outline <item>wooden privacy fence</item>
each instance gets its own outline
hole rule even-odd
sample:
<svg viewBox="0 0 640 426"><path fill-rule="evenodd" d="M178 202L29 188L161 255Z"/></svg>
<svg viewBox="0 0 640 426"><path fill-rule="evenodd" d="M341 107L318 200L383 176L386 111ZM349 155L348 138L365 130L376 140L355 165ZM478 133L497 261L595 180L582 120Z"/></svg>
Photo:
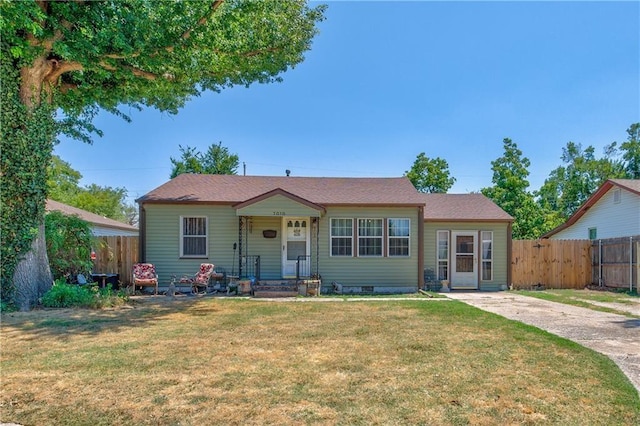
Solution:
<svg viewBox="0 0 640 426"><path fill-rule="evenodd" d="M94 250L96 254L96 258L94 264L93 272L98 273L112 274L116 273L119 274L119 280L124 284L128 284L132 282L132 268L133 264L138 262L138 251L139 237L135 236L105 236L101 237L97 237L98 241Z"/></svg>
<svg viewBox="0 0 640 426"><path fill-rule="evenodd" d="M513 240L512 245L511 267L513 288L524 289L541 286L546 288L569 289L580 289L592 283L591 240Z"/></svg>
<svg viewBox="0 0 640 426"><path fill-rule="evenodd" d="M632 290L637 289L640 275L640 235L637 236L599 240L594 240L591 245L592 273L592 284L604 287Z"/></svg>

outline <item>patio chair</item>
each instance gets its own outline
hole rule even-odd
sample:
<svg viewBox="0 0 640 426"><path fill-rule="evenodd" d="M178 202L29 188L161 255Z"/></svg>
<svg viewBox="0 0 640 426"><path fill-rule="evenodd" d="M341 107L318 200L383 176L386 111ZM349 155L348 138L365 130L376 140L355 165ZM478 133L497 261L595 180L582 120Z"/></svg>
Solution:
<svg viewBox="0 0 640 426"><path fill-rule="evenodd" d="M178 281L182 284L191 284L192 292L195 294L206 294L208 290L209 282L214 271L214 265L209 263L202 263L199 270L194 276L184 276ZM200 289L203 289L202 293L200 291Z"/></svg>
<svg viewBox="0 0 640 426"><path fill-rule="evenodd" d="M144 287L147 286L153 286L155 290L154 294L157 295L158 293L158 282L159 280L154 265L150 263L135 263L132 268L133 280L133 289L135 293L136 286Z"/></svg>

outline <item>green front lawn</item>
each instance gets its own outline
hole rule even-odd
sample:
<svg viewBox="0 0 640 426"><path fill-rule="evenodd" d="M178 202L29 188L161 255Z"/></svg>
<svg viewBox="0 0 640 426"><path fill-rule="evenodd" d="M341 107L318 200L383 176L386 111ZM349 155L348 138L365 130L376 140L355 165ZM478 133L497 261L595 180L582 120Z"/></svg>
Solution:
<svg viewBox="0 0 640 426"><path fill-rule="evenodd" d="M27 424L123 425L284 424L485 424L520 424L640 425L640 400L636 391L613 362L601 354L535 328L494 315L455 301L351 301L273 302L239 299L149 297L134 307L99 311L70 309L7 314L2 317L0 421Z"/></svg>

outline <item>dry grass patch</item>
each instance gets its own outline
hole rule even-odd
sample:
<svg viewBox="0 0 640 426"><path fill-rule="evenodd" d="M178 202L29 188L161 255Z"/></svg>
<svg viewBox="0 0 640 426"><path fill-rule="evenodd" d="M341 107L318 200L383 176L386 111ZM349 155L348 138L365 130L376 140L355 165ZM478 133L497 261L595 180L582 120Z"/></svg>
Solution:
<svg viewBox="0 0 640 426"><path fill-rule="evenodd" d="M8 314L2 318L2 372L1 421L28 424L172 424L191 425L214 424L639 424L639 399L632 386L610 360L599 354L536 329L482 311L454 301L398 301L291 303L206 298L168 301L163 298L152 298L135 308L104 311L66 310Z"/></svg>
<svg viewBox="0 0 640 426"><path fill-rule="evenodd" d="M582 307L598 311L612 313L622 315L631 318L640 318L640 299L637 294L632 295L624 292L602 291L583 289L585 290L569 289L552 289L554 290L534 291L522 291L518 290L517 293L524 295L574 306Z"/></svg>

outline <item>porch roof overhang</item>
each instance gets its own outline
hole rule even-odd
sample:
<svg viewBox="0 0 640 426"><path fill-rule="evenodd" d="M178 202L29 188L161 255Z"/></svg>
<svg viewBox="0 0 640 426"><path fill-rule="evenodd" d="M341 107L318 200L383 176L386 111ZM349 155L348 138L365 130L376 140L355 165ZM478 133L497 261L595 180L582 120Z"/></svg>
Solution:
<svg viewBox="0 0 640 426"><path fill-rule="evenodd" d="M277 188L250 199L233 205L237 216L293 216L320 217L327 211L324 207L282 189Z"/></svg>

